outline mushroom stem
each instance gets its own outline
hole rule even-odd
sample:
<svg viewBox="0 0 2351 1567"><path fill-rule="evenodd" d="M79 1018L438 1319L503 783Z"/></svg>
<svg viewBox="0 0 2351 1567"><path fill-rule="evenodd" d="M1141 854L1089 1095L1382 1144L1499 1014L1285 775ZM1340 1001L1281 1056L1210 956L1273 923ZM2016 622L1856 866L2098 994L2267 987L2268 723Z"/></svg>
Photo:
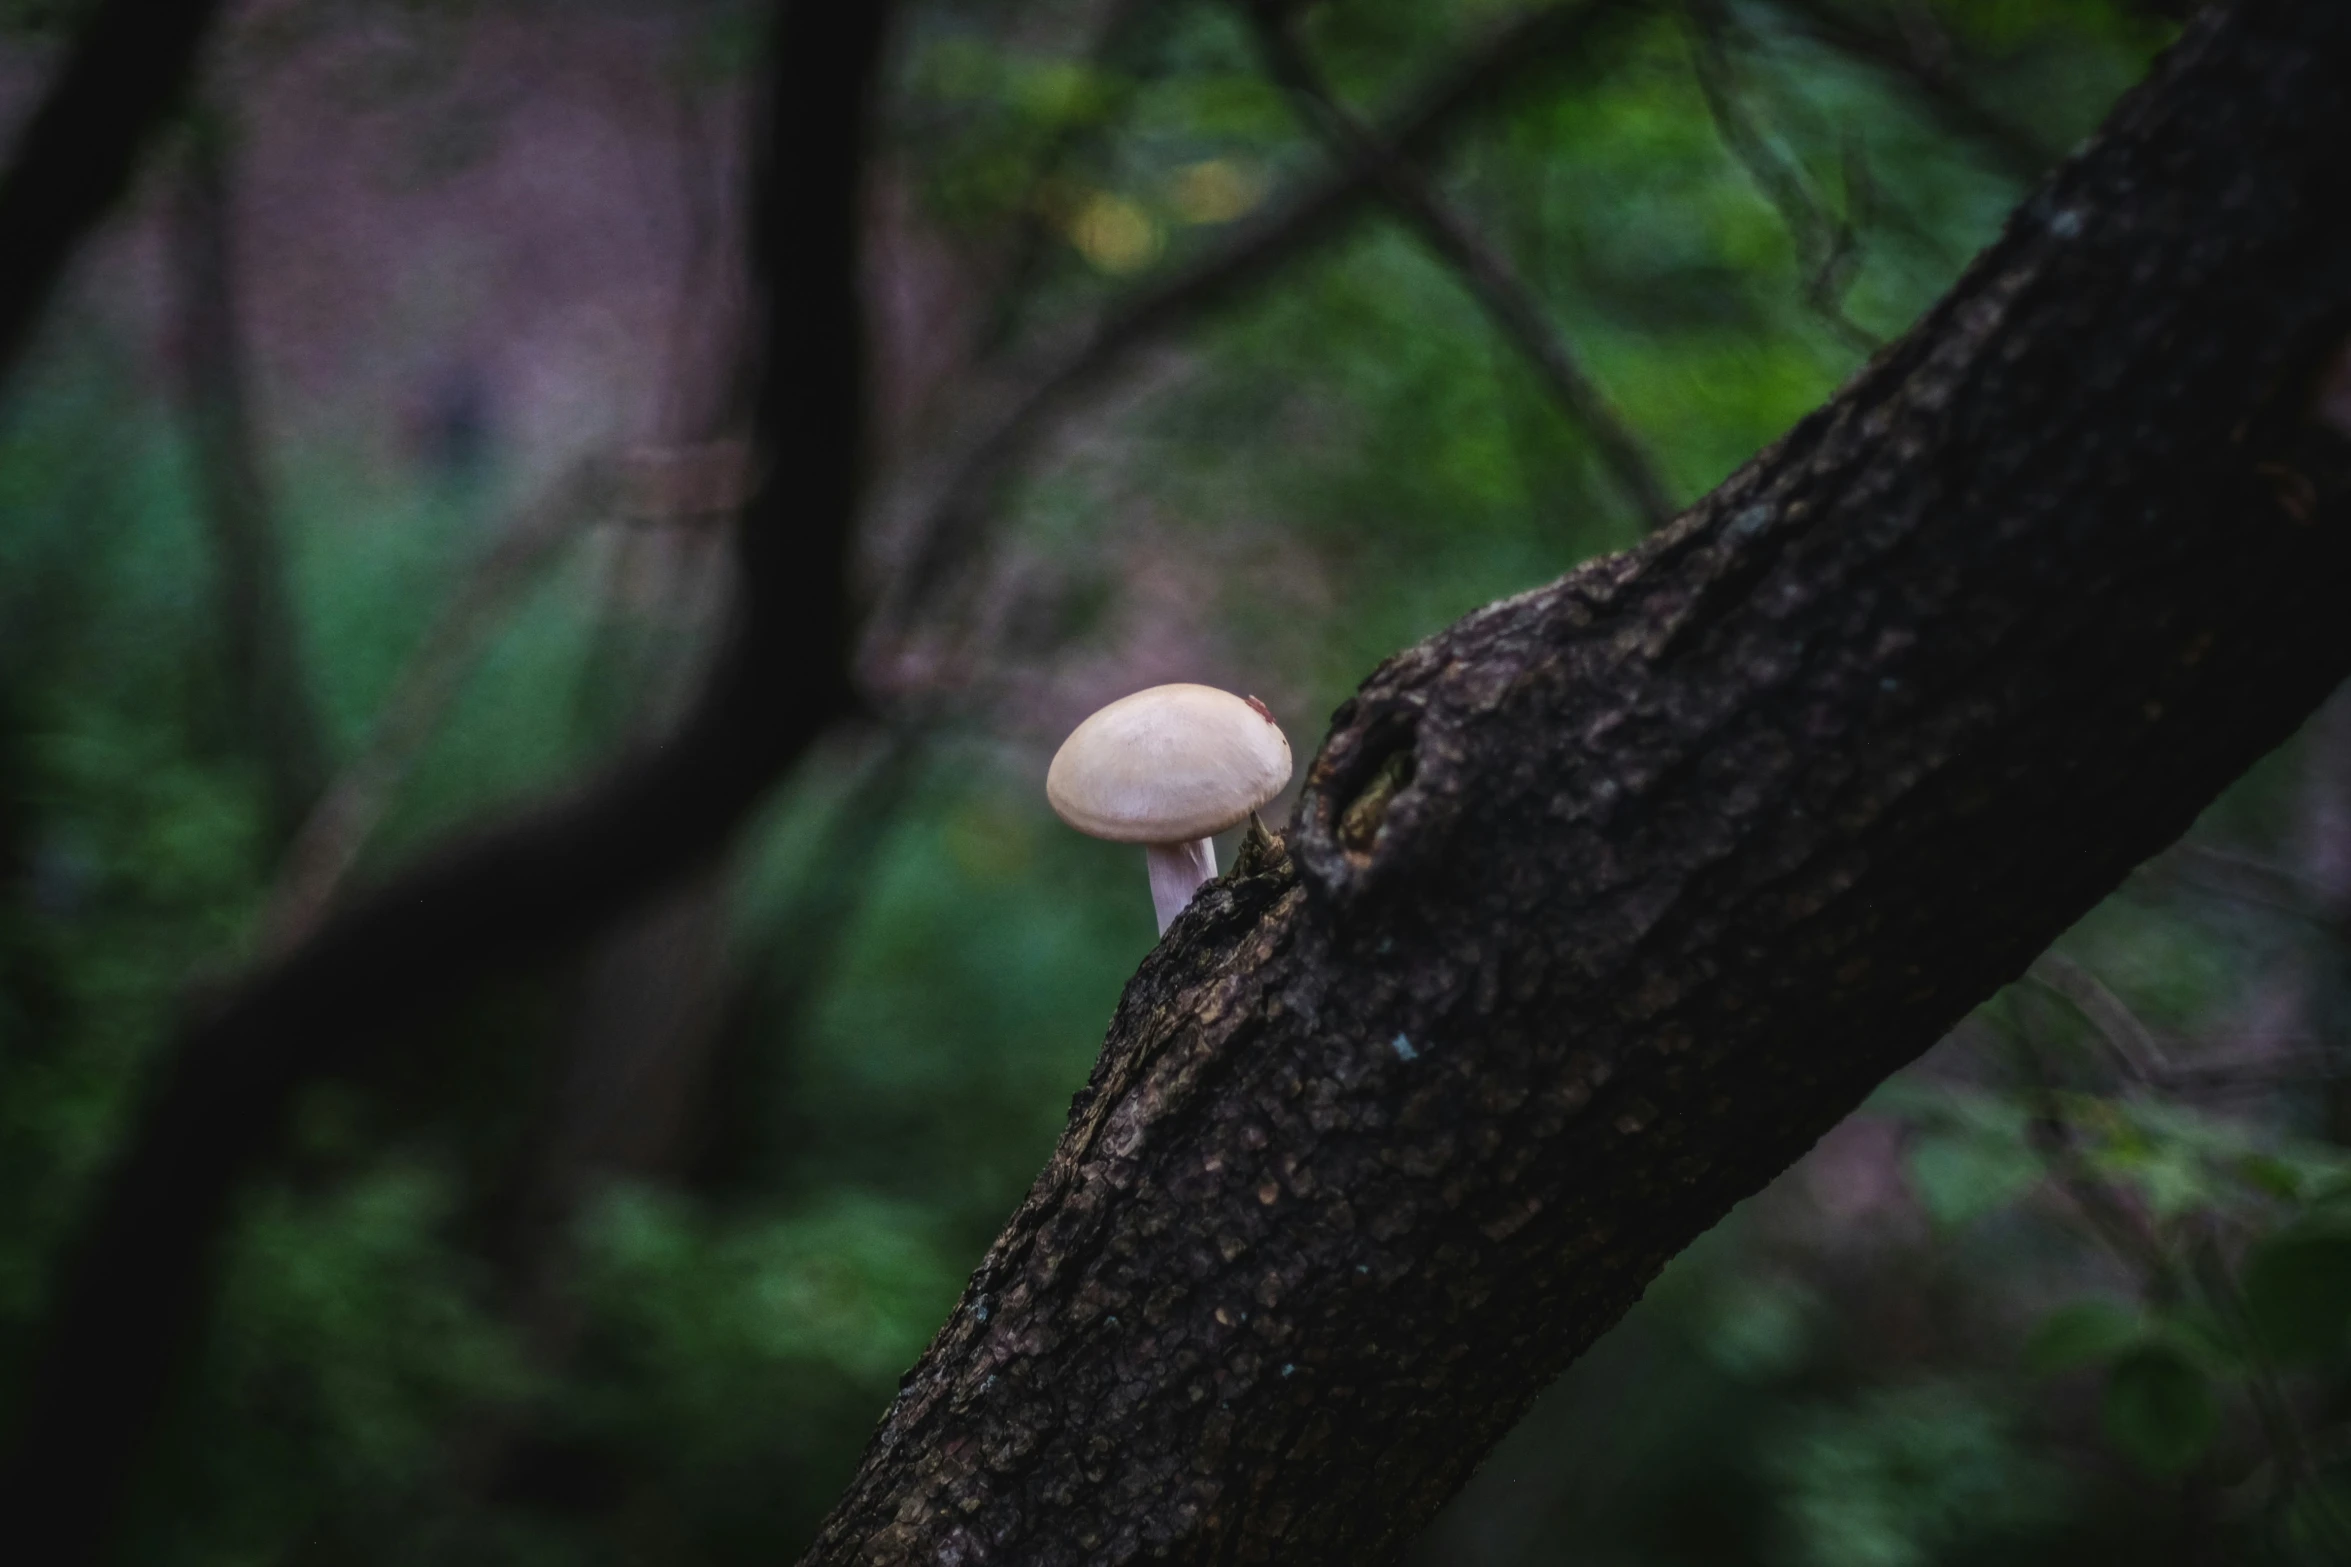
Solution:
<svg viewBox="0 0 2351 1567"><path fill-rule="evenodd" d="M1150 885L1160 931L1163 935L1200 886L1217 874L1213 839L1205 837L1184 842L1145 845Z"/></svg>

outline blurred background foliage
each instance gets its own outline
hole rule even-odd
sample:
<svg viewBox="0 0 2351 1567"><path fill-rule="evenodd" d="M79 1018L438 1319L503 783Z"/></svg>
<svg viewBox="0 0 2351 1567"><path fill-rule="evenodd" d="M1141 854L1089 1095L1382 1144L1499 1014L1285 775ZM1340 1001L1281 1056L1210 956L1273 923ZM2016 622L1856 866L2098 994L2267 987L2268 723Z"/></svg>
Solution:
<svg viewBox="0 0 2351 1567"><path fill-rule="evenodd" d="M732 856L570 961L507 981L300 1101L287 1153L244 1197L214 1323L152 1461L126 1559L152 1564L749 1562L788 1560L843 1483L872 1424L1048 1151L1152 924L1136 857L1061 829L1039 787L1051 746L1099 701L1168 678L1259 693L1301 746L1378 658L1477 606L1639 538L1642 519L1547 376L1409 227L1374 213L1132 357L987 497L996 525L942 593L865 650L875 718L829 739ZM0 1391L16 1384L48 1275L174 1013L370 873L659 729L691 682L726 600L722 513L738 468L741 141L761 19L726 0L250 0L206 80L229 200L172 218L201 147L175 138L88 265L0 416ZM2336 703L2000 997L1685 1257L1545 1399L1418 1549L1421 1562L1901 1567L1980 1562L2351 1561L2351 709ZM1625 9L1533 86L1497 97L1416 171L1531 293L1677 501L1689 501L1804 414L1945 288L2045 163L2086 132L2171 35L2162 7L2109 0L1701 0ZM1201 0L920 0L908 6L873 192L871 293L884 428L863 592L886 600L929 475L1070 333L1265 218L1331 164L1234 7ZM1336 99L1374 118L1520 12L1510 0L1331 0L1299 33ZM224 632L235 538L286 584L283 638L346 813L273 823L270 746ZM0 7L0 124L21 116L78 8L26 0ZM233 315L242 361L207 365L191 320ZM261 482L227 501L203 478L241 450ZM208 232L236 265L211 296L192 257Z"/></svg>

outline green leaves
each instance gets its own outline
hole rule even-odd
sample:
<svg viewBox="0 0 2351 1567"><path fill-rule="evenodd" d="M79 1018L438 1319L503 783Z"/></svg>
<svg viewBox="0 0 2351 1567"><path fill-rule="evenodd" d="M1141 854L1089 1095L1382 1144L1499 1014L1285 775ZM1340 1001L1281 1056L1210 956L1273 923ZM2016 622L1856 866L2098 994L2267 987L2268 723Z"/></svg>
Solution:
<svg viewBox="0 0 2351 1567"><path fill-rule="evenodd" d="M2042 1376L2107 1367L2100 1425L2113 1448L2150 1474L2167 1477L2182 1473L2204 1458L2222 1432L2229 1387L2269 1375L2264 1360L2291 1367L2336 1361L2351 1349L2351 1223L2324 1211L2256 1241L2246 1256L2234 1290L2243 1309L2240 1326L2227 1283L2208 1281L2209 1305L2193 1295L2160 1312L2142 1312L2103 1298L2072 1301L2046 1314L2029 1337L2021 1355L2025 1369Z"/></svg>
<svg viewBox="0 0 2351 1567"><path fill-rule="evenodd" d="M2351 1345L2351 1227L2336 1221L2304 1224L2273 1235L2255 1246L2247 1258L2241 1282L2245 1308L2254 1339L2263 1352L2282 1362L2316 1361L2340 1355Z"/></svg>
<svg viewBox="0 0 2351 1567"><path fill-rule="evenodd" d="M956 1296L958 1273L930 1215L908 1204L846 1192L805 1211L718 1219L649 1188L620 1188L608 1194L583 1227L589 1288L611 1319L632 1324L636 1346L674 1385L700 1377L699 1395L723 1403L730 1380L781 1364L824 1365L878 1387L912 1360Z"/></svg>
<svg viewBox="0 0 2351 1567"><path fill-rule="evenodd" d="M2146 1335L2146 1325L2140 1315L2110 1301L2093 1299L2068 1303L2046 1315L2028 1340L2022 1356L2027 1369L2044 1376L2107 1362L2137 1343Z"/></svg>
<svg viewBox="0 0 2351 1567"><path fill-rule="evenodd" d="M2062 1305L2044 1317L2026 1343L2023 1358L2028 1370L2047 1376L2103 1365L2108 1369L2100 1423L2114 1449L2155 1475L2169 1476L2186 1470L2208 1451L2221 1430L2221 1398L2212 1373L2226 1355L2184 1318L2147 1315L2106 1299L2086 1299Z"/></svg>
<svg viewBox="0 0 2351 1567"><path fill-rule="evenodd" d="M2220 1403L2211 1378L2175 1346L2158 1341L2145 1343L2116 1362L2109 1374L2102 1413L2104 1434L2116 1448L2144 1468L2160 1476L2182 1473L2204 1455L2220 1432Z"/></svg>
<svg viewBox="0 0 2351 1567"><path fill-rule="evenodd" d="M2030 1116L2021 1105L1996 1094L1967 1090L1940 1089L1921 1084L1891 1084L1872 1102L1920 1126L1907 1151L1907 1171L1912 1191L1930 1217L1945 1226L1964 1224L2007 1205L2030 1191L2044 1173L2042 1160L2029 1141Z"/></svg>
<svg viewBox="0 0 2351 1567"><path fill-rule="evenodd" d="M1959 1225L2004 1207L2029 1190L2042 1175L2040 1163L2019 1136L2007 1138L1979 1127L1961 1131L1932 1134L1921 1138L1911 1149L1910 1173L1915 1193L1931 1216L1945 1225Z"/></svg>
<svg viewBox="0 0 2351 1567"><path fill-rule="evenodd" d="M1898 1389L1876 1391L1845 1405L1817 1407L1777 1430L1762 1466L1779 1492L1783 1540L1776 1559L1805 1567L1927 1567L1954 1560L2001 1560L2004 1543L2031 1530L2062 1507L2066 1484L2058 1471L2021 1442L2015 1413L1989 1391L1961 1381L1929 1381Z"/></svg>

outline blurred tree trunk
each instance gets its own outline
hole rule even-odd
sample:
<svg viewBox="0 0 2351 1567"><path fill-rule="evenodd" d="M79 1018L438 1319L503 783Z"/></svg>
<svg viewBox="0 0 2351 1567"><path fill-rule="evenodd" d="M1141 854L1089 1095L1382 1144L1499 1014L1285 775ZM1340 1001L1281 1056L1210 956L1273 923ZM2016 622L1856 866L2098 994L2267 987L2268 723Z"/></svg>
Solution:
<svg viewBox="0 0 2351 1567"><path fill-rule="evenodd" d="M1343 709L1311 770L1287 848L1206 891L1131 982L1060 1147L888 1413L810 1563L1376 1562L1397 1553L1552 1377L1622 1314L1660 1267L2024 965L2309 712L2351 665L2351 442L2310 420L2314 382L2351 321L2351 10L2325 0L2256 0L2200 25L1906 339L1661 537L1469 618L1385 664Z"/></svg>
<svg viewBox="0 0 2351 1567"><path fill-rule="evenodd" d="M194 1008L163 1053L29 1332L13 1426L0 1449L0 1498L21 1538L48 1540L44 1561L104 1560L142 1453L207 1320L217 1243L241 1175L275 1147L296 1088L382 1047L396 1025L489 976L565 953L625 910L712 861L778 778L855 705L848 664L852 619L847 589L851 533L863 493L867 438L863 303L859 291L861 197L870 106L892 7L780 4L771 36L748 235L755 283L751 350L760 366L752 488L734 535L736 608L688 716L658 744L620 757L598 779L426 853ZM0 180L0 215L11 213L21 170L57 172L46 153ZM51 119L45 106L27 135L39 150ZM138 6L105 0L101 20ZM7 364L7 321L0 321L0 370Z"/></svg>
<svg viewBox="0 0 2351 1567"><path fill-rule="evenodd" d="M170 212L179 341L177 356L199 501L212 538L218 626L230 699L245 747L261 771L273 852L291 842L324 786L326 771L317 719L307 690L283 546L263 468L237 296L237 259L229 125L222 111L208 104L191 115L184 162Z"/></svg>
<svg viewBox="0 0 2351 1567"><path fill-rule="evenodd" d="M743 349L750 306L739 267L742 214L731 206L723 175L732 171L712 121L684 89L685 72L671 61L685 248L654 442L626 456L621 516L605 531L596 641L574 715L596 744L654 744L681 721L717 647L735 591L729 529L750 481L750 393L758 368ZM679 1176L697 1147L728 991L725 931L732 880L724 866L705 866L622 917L581 954L566 985L574 993L516 1185L499 1260L526 1353L550 1383L560 1380L579 1348L587 1317L577 1293L577 1224L599 1193L616 1181L656 1181ZM465 1433L457 1458L472 1487L487 1496L595 1494L595 1483L566 1476L576 1461L543 1444L528 1412Z"/></svg>

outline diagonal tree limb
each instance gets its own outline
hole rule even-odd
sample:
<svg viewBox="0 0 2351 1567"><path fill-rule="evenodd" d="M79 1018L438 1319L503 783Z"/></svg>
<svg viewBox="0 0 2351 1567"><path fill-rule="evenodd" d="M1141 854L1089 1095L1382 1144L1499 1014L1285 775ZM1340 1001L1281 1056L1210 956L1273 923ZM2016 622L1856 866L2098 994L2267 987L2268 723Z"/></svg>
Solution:
<svg viewBox="0 0 2351 1567"><path fill-rule="evenodd" d="M125 191L142 148L177 104L192 74L197 52L221 8L221 0L101 0L18 141L12 162L0 177L0 391L14 370L76 246Z"/></svg>
<svg viewBox="0 0 2351 1567"><path fill-rule="evenodd" d="M808 1567L940 1562L1366 1564L1392 1559L1550 1379L1620 1316L1662 1265L2042 951L2351 673L2351 443L2315 419L2314 382L2351 323L2351 12L2329 0L2247 0L2198 24L1924 319L1788 435L1647 544L1485 609L1386 662L1333 718L1277 864L1205 888L1130 983L1060 1145L884 1418Z"/></svg>
<svg viewBox="0 0 2351 1567"><path fill-rule="evenodd" d="M0 1487L18 1537L51 1540L47 1560L76 1563L101 1557L147 1434L204 1317L216 1245L239 1175L274 1142L288 1098L303 1082L342 1068L384 1029L492 974L565 949L717 852L771 784L851 702L845 586L848 544L861 490L866 413L858 260L862 151L889 6L803 4L782 5L766 92L752 248L765 305L761 328L763 478L741 521L742 613L699 700L674 733L585 790L436 853L328 918L308 940L247 976L186 1025L166 1055L80 1238L58 1273Z"/></svg>
<svg viewBox="0 0 2351 1567"><path fill-rule="evenodd" d="M1647 530L1654 532L1670 521L1675 510L1652 454L1590 375L1575 348L1513 266L1434 187L1428 179L1343 107L1299 44L1290 20L1261 4L1245 4L1273 78L1288 91L1342 164L1356 167L1375 183L1383 198L1459 278L1501 332L1535 368L1556 401L1597 450L1606 469Z"/></svg>
<svg viewBox="0 0 2351 1567"><path fill-rule="evenodd" d="M1334 171L1253 220L1242 222L1226 244L1117 304L1073 341L1047 351L1025 375L990 399L988 410L944 464L944 475L918 500L872 622L870 644L886 648L912 630L934 598L983 545L1001 486L1062 415L1124 368L1137 353L1239 297L1285 266L1335 239L1379 194L1367 171L1349 167ZM1500 27L1380 126L1380 141L1403 157L1427 156L1474 114L1496 105L1579 57L1609 19L1637 8L1636 0L1559 0Z"/></svg>

